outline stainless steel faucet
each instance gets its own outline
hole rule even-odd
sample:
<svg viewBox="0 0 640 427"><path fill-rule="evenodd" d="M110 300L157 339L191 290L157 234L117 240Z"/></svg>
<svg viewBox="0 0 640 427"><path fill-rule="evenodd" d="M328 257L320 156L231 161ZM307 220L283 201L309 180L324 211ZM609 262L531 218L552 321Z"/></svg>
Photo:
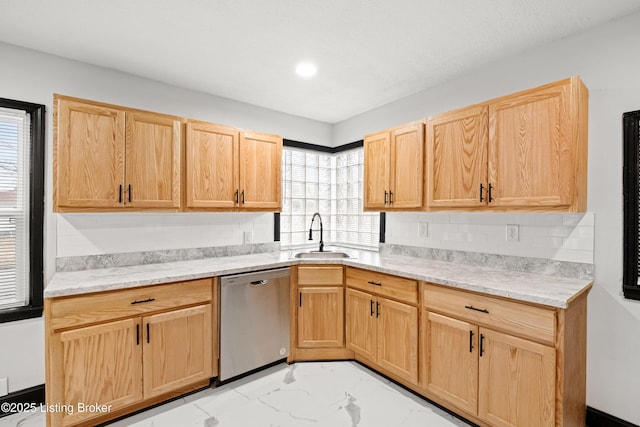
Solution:
<svg viewBox="0 0 640 427"><path fill-rule="evenodd" d="M320 224L320 237L319 248L319 252L323 252L324 250L323 235L323 228L321 216L317 211L313 216L312 219L309 231L309 239L307 240L313 240L312 232L312 228L314 220L315 220L316 216L319 218Z"/></svg>

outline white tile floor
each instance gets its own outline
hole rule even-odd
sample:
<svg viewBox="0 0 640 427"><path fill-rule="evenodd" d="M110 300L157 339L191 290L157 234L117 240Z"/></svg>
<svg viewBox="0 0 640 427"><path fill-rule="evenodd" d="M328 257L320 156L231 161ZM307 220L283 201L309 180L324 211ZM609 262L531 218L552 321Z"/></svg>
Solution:
<svg viewBox="0 0 640 427"><path fill-rule="evenodd" d="M368 369L354 362L312 362L289 365L282 364L216 388L202 391L113 423L110 426L163 427L188 427L192 426L215 427L257 427L262 426L313 427L401 427L459 427L469 425L452 416ZM44 414L16 414L0 419L0 427L42 427L46 424Z"/></svg>

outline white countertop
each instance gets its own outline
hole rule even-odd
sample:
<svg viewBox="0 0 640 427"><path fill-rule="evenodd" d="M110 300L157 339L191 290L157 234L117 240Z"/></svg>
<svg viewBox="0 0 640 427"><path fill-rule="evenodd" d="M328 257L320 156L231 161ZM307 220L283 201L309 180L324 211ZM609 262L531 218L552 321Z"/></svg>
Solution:
<svg viewBox="0 0 640 427"><path fill-rule="evenodd" d="M197 260L56 273L45 289L43 297L48 298L119 289L247 272L301 264L338 264L366 269L468 290L566 309L568 302L591 286L592 280L569 278L524 272L503 270L399 255L381 255L376 252L347 249L355 258L337 259L293 259L291 251L271 252L267 253L202 259Z"/></svg>

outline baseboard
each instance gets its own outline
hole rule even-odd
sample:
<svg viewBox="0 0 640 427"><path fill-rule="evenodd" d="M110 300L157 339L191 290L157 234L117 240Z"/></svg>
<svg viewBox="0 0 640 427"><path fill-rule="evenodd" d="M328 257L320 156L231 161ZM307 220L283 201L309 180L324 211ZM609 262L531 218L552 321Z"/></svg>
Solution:
<svg viewBox="0 0 640 427"><path fill-rule="evenodd" d="M626 421L588 406L587 405L586 424L589 427L640 427L635 424Z"/></svg>
<svg viewBox="0 0 640 427"><path fill-rule="evenodd" d="M27 411L30 406L23 406L26 405L34 405L39 408L45 401L45 384L39 385L11 393L5 396L0 397L0 417L2 417L18 411L13 411L13 409L21 409L20 407L25 408Z"/></svg>

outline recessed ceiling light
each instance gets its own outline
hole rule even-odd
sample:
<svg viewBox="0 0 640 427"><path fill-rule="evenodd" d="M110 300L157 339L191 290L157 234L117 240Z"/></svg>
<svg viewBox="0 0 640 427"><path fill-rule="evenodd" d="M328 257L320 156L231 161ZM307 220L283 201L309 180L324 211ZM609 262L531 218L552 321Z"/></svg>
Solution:
<svg viewBox="0 0 640 427"><path fill-rule="evenodd" d="M315 75L317 71L317 70L316 66L312 63L308 62L301 62L303 63L299 63L296 67L296 72L300 77L309 78Z"/></svg>

